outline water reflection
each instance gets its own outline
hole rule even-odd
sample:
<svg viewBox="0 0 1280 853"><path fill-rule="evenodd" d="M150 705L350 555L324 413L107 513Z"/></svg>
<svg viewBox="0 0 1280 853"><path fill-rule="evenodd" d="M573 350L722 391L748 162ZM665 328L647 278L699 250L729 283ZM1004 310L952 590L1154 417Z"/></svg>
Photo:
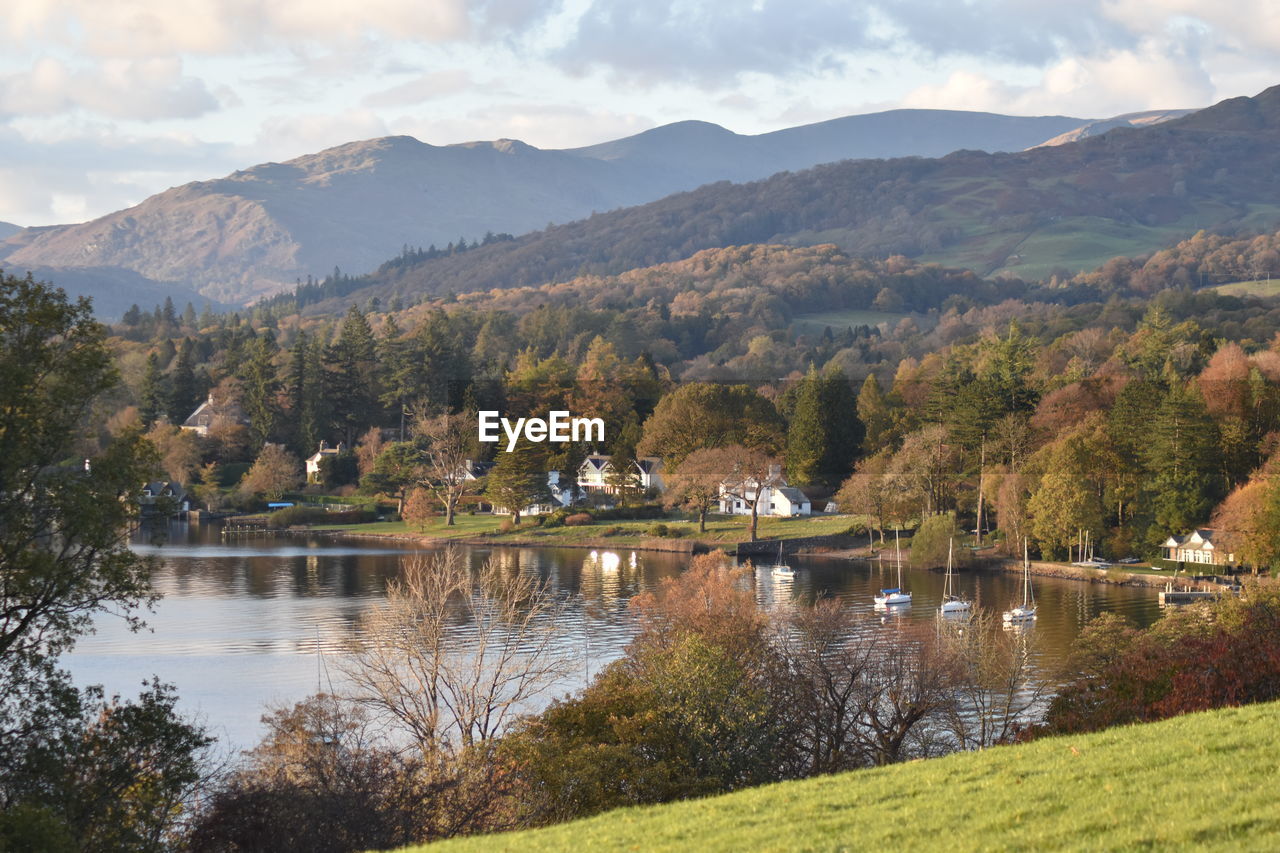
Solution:
<svg viewBox="0 0 1280 853"><path fill-rule="evenodd" d="M363 611L380 603L388 581L397 575L402 561L425 551L351 541L256 536L242 540L220 538L217 528L174 524L164 545L155 545L146 534L134 546L158 560L153 582L164 597L148 621L151 631L133 634L118 619L102 618L96 634L84 639L66 661L79 683L103 683L111 691L136 694L138 682L154 673L178 686L185 709L201 712L216 731L241 748L257 740L264 703L294 701L338 678L335 659ZM568 603L561 617L565 643L583 656L582 671L557 693L573 691L620 654L635 629L627 606L634 596L683 571L687 555L619 550L470 548L463 552L474 565L491 558L506 570L536 575ZM781 614L820 597L834 597L850 608L893 625L934 624L943 595L944 574L904 570L904 586L913 593L914 606L873 613L872 593L897 582L894 564L794 556L795 576L774 575L767 567L753 572L755 599L763 609ZM1035 645L1046 666L1061 656L1084 622L1106 608L1146 625L1159 614L1156 592L1039 578L1034 581L1040 608ZM957 572L957 594L974 601L976 607L1000 611L1021 600L1020 576Z"/></svg>

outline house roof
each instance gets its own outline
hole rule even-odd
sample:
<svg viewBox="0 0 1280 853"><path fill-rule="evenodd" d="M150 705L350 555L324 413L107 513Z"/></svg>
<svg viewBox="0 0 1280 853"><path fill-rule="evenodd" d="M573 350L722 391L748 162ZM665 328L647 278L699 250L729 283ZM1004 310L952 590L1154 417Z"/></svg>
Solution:
<svg viewBox="0 0 1280 853"><path fill-rule="evenodd" d="M808 497L797 487L776 487L775 491L785 497L794 504L798 504L808 502Z"/></svg>
<svg viewBox="0 0 1280 853"><path fill-rule="evenodd" d="M181 425L188 427L209 426L208 422L201 423L202 417L208 418L209 422L219 417L226 418L238 423L247 424L248 419L240 405L233 403L226 403L222 405L215 405L211 396L201 403Z"/></svg>

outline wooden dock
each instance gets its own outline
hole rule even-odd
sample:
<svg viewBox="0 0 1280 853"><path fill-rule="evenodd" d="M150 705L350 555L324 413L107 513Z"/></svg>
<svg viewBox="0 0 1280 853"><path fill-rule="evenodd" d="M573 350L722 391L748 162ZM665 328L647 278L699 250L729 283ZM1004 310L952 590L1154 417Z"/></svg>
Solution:
<svg viewBox="0 0 1280 853"><path fill-rule="evenodd" d="M1191 590L1187 589L1181 590L1166 589L1159 592L1159 605L1164 606L1173 606L1191 604L1199 601L1214 600L1221 598L1223 594L1230 590Z"/></svg>

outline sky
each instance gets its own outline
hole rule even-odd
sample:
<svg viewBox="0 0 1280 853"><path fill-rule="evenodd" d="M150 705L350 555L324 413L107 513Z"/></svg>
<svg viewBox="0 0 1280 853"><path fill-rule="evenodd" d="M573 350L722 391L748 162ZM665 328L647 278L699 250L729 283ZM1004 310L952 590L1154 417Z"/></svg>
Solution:
<svg viewBox="0 0 1280 853"><path fill-rule="evenodd" d="M903 107L979 110L1011 114L1103 117L1132 111L1202 106L1280 83L1280 4L1272 0L580 0L2 0L0 23L0 220L25 226L84 221L131 205L169 187L366 138L406 133L432 145L512 137L542 148L581 147L687 118L714 122L740 133L757 133L847 115Z"/></svg>

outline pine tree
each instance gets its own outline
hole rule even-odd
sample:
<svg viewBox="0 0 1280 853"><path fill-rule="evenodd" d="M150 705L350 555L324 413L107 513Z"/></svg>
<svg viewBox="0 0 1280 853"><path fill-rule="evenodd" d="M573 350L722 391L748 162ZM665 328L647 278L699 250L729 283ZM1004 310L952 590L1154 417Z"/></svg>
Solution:
<svg viewBox="0 0 1280 853"><path fill-rule="evenodd" d="M153 350L147 357L146 368L139 394L139 416L145 428L149 427L164 415L168 394L164 375L161 371L159 357Z"/></svg>
<svg viewBox="0 0 1280 853"><path fill-rule="evenodd" d="M276 398L279 388L274 361L277 350L274 338L269 332L258 338L249 349L248 357L241 369L241 378L243 382L242 404L250 423L250 432L255 448L273 438L279 413Z"/></svg>
<svg viewBox="0 0 1280 853"><path fill-rule="evenodd" d="M610 447L610 466L605 478L606 483L622 507L640 496L642 491L636 446L640 438L640 429L633 414L617 433Z"/></svg>
<svg viewBox="0 0 1280 853"><path fill-rule="evenodd" d="M180 423L189 416L198 404L202 395L194 372L195 352L195 342L189 337L183 339L172 376L172 385L168 410L170 419L173 423Z"/></svg>
<svg viewBox="0 0 1280 853"><path fill-rule="evenodd" d="M547 497L548 489L544 455L540 447L521 438L511 452L500 452L495 465L488 474L486 493L494 505L501 507L511 514L513 523L519 525L521 512L527 507Z"/></svg>
<svg viewBox="0 0 1280 853"><path fill-rule="evenodd" d="M353 446L357 436L377 419L376 349L373 333L363 313L354 304L348 311L343 321L338 339L325 354L328 371L327 397L332 410L333 425L342 435L348 446Z"/></svg>
<svg viewBox="0 0 1280 853"><path fill-rule="evenodd" d="M819 481L821 460L827 451L828 438L821 407L822 383L815 367L811 365L796 394L793 414L787 430L785 464L788 481L794 485L808 485Z"/></svg>

